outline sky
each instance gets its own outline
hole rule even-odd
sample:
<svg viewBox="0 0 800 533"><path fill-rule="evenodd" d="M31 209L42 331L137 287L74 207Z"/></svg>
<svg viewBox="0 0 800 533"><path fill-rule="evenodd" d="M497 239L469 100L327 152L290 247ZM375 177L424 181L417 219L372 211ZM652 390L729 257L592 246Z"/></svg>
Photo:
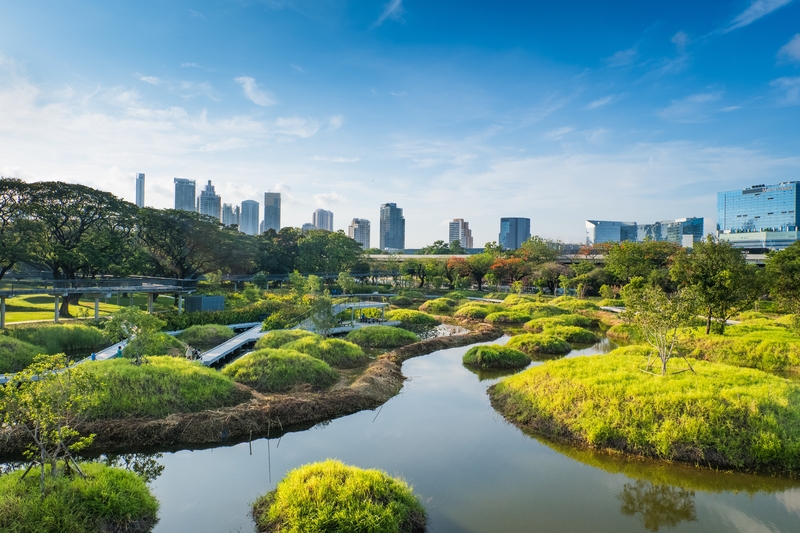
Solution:
<svg viewBox="0 0 800 533"><path fill-rule="evenodd" d="M393 202L404 209L408 249L447 239L447 221L462 217L470 223L476 247L497 240L501 216L529 217L533 234L569 242L585 240L585 219L649 222L694 216L705 216L707 233L715 228L716 192L800 179L800 0L658 1L602 2L583 0L506 2L394 0L38 1L0 3L0 174L30 181L60 180L98 187L134 202L134 173L146 173L146 205L173 207L173 177L197 179L198 191L210 179L226 204L262 199L266 190L283 193L282 226L308 223L316 207L334 211L334 229L344 229L355 216L372 221L372 245L377 247L379 204Z"/></svg>

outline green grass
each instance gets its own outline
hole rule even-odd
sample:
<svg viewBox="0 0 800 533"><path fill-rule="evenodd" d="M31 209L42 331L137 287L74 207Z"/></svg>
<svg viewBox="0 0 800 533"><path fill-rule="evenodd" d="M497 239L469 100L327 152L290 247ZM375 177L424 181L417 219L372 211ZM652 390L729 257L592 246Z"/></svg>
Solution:
<svg viewBox="0 0 800 533"><path fill-rule="evenodd" d="M494 299L502 299L504 304L505 305L512 306L517 305L523 303L535 303L540 301L535 295L531 295L507 294L503 293L506 295L502 298L491 298Z"/></svg>
<svg viewBox="0 0 800 533"><path fill-rule="evenodd" d="M142 336L138 336L130 340L123 350L123 355L130 358L137 354L147 356L162 356L166 355L176 357L180 357L185 356L186 346L183 342L172 336L162 332L158 332Z"/></svg>
<svg viewBox="0 0 800 533"><path fill-rule="evenodd" d="M436 298L436 299L425 301L419 308L420 311L429 313L440 314L449 314L457 304L456 301L449 298Z"/></svg>
<svg viewBox="0 0 800 533"><path fill-rule="evenodd" d="M0 530L9 533L93 533L117 531L147 532L157 520L158 502L151 494L144 480L133 472L96 463L82 463L81 468L87 477L73 476L63 476L53 479L46 475L46 492L43 496L40 489L38 472L34 470L21 482L22 470L0 476Z"/></svg>
<svg viewBox="0 0 800 533"><path fill-rule="evenodd" d="M490 390L494 405L509 419L520 425L565 439L599 448L611 448L660 459L679 460L724 468L795 475L800 472L800 385L760 371L701 361L694 363L696 374L689 372L656 376L640 372L641 359L613 353L605 356L572 358L548 363L504 380ZM687 367L684 361L673 359L669 366L672 371Z"/></svg>
<svg viewBox="0 0 800 533"><path fill-rule="evenodd" d="M800 339L792 338L778 333L756 332L739 336L729 336L726 330L726 335L704 335L685 340L682 344L687 346L688 355L700 359L768 371L800 371Z"/></svg>
<svg viewBox="0 0 800 533"><path fill-rule="evenodd" d="M366 348L395 348L411 344L419 340L418 336L412 332L404 329L387 326L375 325L360 328L347 334L345 340Z"/></svg>
<svg viewBox="0 0 800 533"><path fill-rule="evenodd" d="M255 351L240 358L222 369L223 374L238 382L249 386L262 393L287 392L298 386L305 386L315 390L325 389L338 381L338 374L325 362L305 354L289 349L273 349L268 348Z"/></svg>
<svg viewBox="0 0 800 533"><path fill-rule="evenodd" d="M604 307L625 307L624 300L620 299L603 299L597 302L599 306Z"/></svg>
<svg viewBox="0 0 800 533"><path fill-rule="evenodd" d="M410 298L405 296L396 296L389 299L389 302L393 305L401 307L407 307L412 305L414 301Z"/></svg>
<svg viewBox="0 0 800 533"><path fill-rule="evenodd" d="M279 348L290 342L305 337L319 337L319 336L309 331L298 329L292 329L288 330L276 330L268 332L257 341L255 347L256 350L267 348Z"/></svg>
<svg viewBox="0 0 800 533"><path fill-rule="evenodd" d="M285 345L282 347L287 350L295 350L321 360L334 367L343 368L352 368L365 364L369 359L360 346L344 340L331 338L327 339L317 336L306 336Z"/></svg>
<svg viewBox="0 0 800 533"><path fill-rule="evenodd" d="M616 324L606 331L607 337L614 339L628 341L636 341L640 339L640 332L635 326L628 324Z"/></svg>
<svg viewBox="0 0 800 533"><path fill-rule="evenodd" d="M13 373L20 371L29 365L35 356L46 352L43 348L34 345L15 338L4 336L0 336L0 374Z"/></svg>
<svg viewBox="0 0 800 533"><path fill-rule="evenodd" d="M573 312L577 310L599 310L599 307L596 303L586 300L577 299L570 296L562 296L552 300L550 304L565 310Z"/></svg>
<svg viewBox="0 0 800 533"><path fill-rule="evenodd" d="M46 354L89 352L97 350L110 344L103 332L95 327L78 324L59 324L43 325L37 324L35 325L23 325L12 327L7 330L10 336L44 348Z"/></svg>
<svg viewBox="0 0 800 533"><path fill-rule="evenodd" d="M136 366L126 359L116 359L86 363L84 367L98 378L99 384L92 394L96 396L97 401L88 414L92 419L111 419L133 417L150 417L161 418L173 413L195 412L235 405L250 399L250 395L238 389L231 379L212 369L184 359L183 358L163 357L149 357L146 364Z"/></svg>
<svg viewBox="0 0 800 533"><path fill-rule="evenodd" d="M306 465L290 471L274 490L254 502L252 512L258 532L303 533L307 532L398 533L420 533L425 531L426 517L424 508L407 483L378 470L368 470L346 465L334 459Z"/></svg>
<svg viewBox="0 0 800 533"><path fill-rule="evenodd" d="M28 296L21 296L7 299L7 313L6 317L7 323L41 320L48 320L52 322L54 318L54 298L46 295L32 295ZM99 316L108 316L130 304L130 298L120 298L118 306L116 297L101 300L99 306ZM84 299L77 305L70 305L70 313L74 316L94 317L94 299ZM160 296L154 303L154 312L173 310L174 298L166 296ZM134 296L134 305L144 310L147 308L147 296L142 294Z"/></svg>
<svg viewBox="0 0 800 533"><path fill-rule="evenodd" d="M198 346L208 348L214 347L232 338L235 334L232 329L224 325L214 324L198 325L192 326L180 333L177 338L183 342L192 346Z"/></svg>
<svg viewBox="0 0 800 533"><path fill-rule="evenodd" d="M561 338L545 334L523 334L513 336L505 346L519 350L527 354L535 360L541 355L563 355L571 352L571 346Z"/></svg>
<svg viewBox="0 0 800 533"><path fill-rule="evenodd" d="M423 331L439 325L441 322L434 317L423 312L405 309L397 309L389 311L385 315L386 320L396 320L401 322L401 327L417 332Z"/></svg>
<svg viewBox="0 0 800 533"><path fill-rule="evenodd" d="M522 368L530 364L531 360L525 353L516 349L501 345L494 344L488 345L475 346L469 349L462 358L463 363L466 365L483 369L493 369Z"/></svg>
<svg viewBox="0 0 800 533"><path fill-rule="evenodd" d="M528 314L521 311L499 311L487 315L484 320L487 322L494 324L520 324L529 321L532 317Z"/></svg>
<svg viewBox="0 0 800 533"><path fill-rule="evenodd" d="M584 328L589 328L596 325L597 321L582 315L572 314L541 318L537 318L525 323L524 328L530 331L537 333L541 332L546 328L554 326L574 326Z"/></svg>
<svg viewBox="0 0 800 533"><path fill-rule="evenodd" d="M472 304L468 304L458 309L454 315L455 317L460 318L470 319L477 320L482 320L491 312L488 308L484 306L480 306Z"/></svg>
<svg viewBox="0 0 800 533"><path fill-rule="evenodd" d="M526 313L532 318L543 318L570 314L570 312L555 306L541 303L526 302L516 304L511 307L511 310Z"/></svg>
<svg viewBox="0 0 800 533"><path fill-rule="evenodd" d="M561 338L570 343L588 344L592 344L598 341L597 335L590 331L581 327L573 326L552 325L544 329L544 334L551 335Z"/></svg>

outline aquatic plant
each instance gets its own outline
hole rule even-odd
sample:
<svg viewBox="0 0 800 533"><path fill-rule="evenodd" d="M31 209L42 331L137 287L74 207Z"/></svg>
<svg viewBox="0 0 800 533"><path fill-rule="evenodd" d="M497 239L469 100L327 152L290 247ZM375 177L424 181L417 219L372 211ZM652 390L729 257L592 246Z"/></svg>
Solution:
<svg viewBox="0 0 800 533"><path fill-rule="evenodd" d="M513 336L508 342L506 346L522 351L532 357L540 354L553 355L562 355L571 352L571 346L561 338L545 334L522 334Z"/></svg>

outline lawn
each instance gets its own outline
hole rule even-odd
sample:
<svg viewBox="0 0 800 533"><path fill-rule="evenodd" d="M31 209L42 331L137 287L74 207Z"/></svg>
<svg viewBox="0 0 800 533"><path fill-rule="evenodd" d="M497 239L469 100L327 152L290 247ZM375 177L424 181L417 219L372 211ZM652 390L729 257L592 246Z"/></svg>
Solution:
<svg viewBox="0 0 800 533"><path fill-rule="evenodd" d="M6 323L22 322L40 320L54 320L54 298L46 295L30 295L10 298L6 299ZM119 298L119 306L117 297L100 300L99 309L101 316L108 316L123 307L127 307L130 303L130 298ZM70 312L75 317L94 318L94 299L86 298L77 305L70 305ZM173 309L174 298L170 296L159 296L154 302L154 311L167 311ZM147 310L147 294L139 294L134 296L133 301L134 305L144 310Z"/></svg>

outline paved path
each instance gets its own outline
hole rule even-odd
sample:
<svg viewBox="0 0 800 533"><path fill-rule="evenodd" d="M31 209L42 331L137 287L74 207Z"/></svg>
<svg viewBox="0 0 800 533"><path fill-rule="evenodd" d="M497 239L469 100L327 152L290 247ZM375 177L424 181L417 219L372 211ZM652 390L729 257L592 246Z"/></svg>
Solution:
<svg viewBox="0 0 800 533"><path fill-rule="evenodd" d="M200 360L203 365L209 366L217 362L241 347L249 343L256 341L268 332L261 331L262 327L261 322L259 324L215 347L201 354Z"/></svg>

